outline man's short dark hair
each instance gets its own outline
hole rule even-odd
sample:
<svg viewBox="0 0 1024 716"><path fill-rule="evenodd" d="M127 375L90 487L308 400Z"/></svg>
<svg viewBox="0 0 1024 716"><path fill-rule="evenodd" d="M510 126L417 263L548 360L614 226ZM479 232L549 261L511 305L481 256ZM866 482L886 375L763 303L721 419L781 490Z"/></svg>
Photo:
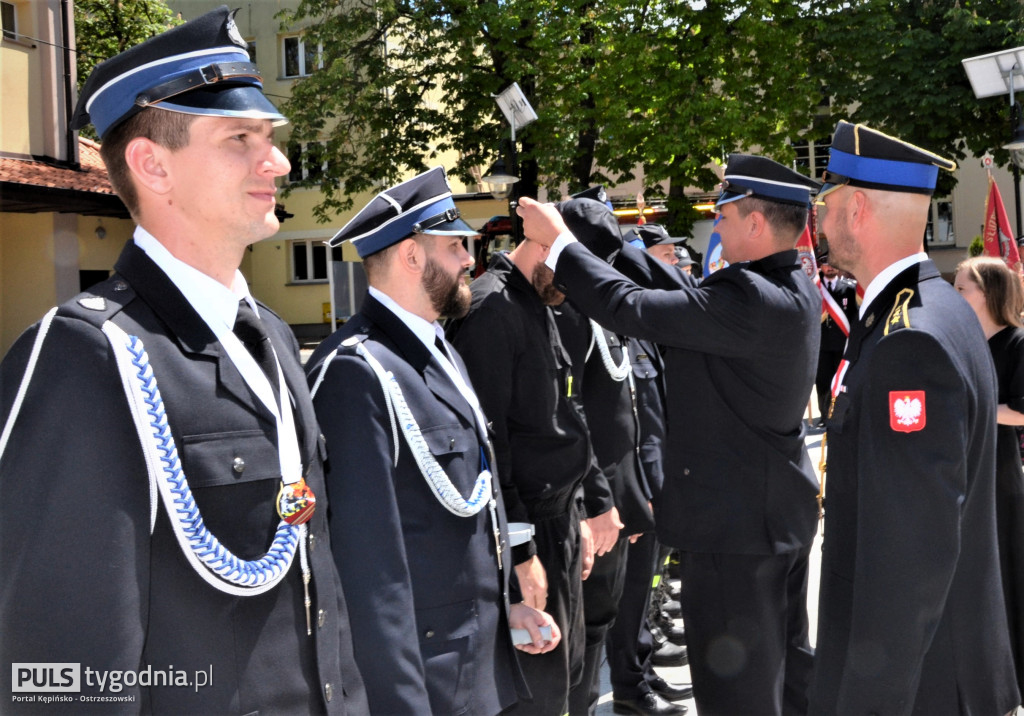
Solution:
<svg viewBox="0 0 1024 716"><path fill-rule="evenodd" d="M181 149L188 145L190 138L190 126L197 116L154 108L146 108L110 131L100 146L100 153L107 170L111 184L115 192L123 201L133 218L138 220L139 203L137 190L132 180L125 156L126 147L136 137L145 137L172 151Z"/></svg>
<svg viewBox="0 0 1024 716"><path fill-rule="evenodd" d="M808 214L808 207L766 200L755 197L747 197L735 203L740 217L745 217L753 211L757 211L764 215L766 220L772 227L778 239L794 245L807 224Z"/></svg>

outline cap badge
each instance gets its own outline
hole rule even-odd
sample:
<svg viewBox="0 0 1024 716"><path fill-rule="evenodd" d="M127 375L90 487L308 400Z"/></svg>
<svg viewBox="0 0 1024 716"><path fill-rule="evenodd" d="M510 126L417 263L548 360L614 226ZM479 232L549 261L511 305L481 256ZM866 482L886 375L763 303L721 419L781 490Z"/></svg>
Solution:
<svg viewBox="0 0 1024 716"><path fill-rule="evenodd" d="M242 36L238 29L234 19L234 12L232 12L226 21L225 28L229 37L233 43L243 48L248 48L248 44Z"/></svg>

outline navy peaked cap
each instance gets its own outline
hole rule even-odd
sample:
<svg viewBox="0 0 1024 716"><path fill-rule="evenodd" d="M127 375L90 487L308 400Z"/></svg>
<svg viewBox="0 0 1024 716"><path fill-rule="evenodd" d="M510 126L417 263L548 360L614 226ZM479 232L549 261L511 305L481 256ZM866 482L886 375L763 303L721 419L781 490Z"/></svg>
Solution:
<svg viewBox="0 0 1024 716"><path fill-rule="evenodd" d="M415 234L462 236L474 236L480 233L464 222L455 204L443 167L437 167L382 192L375 197L328 242L333 247L345 241L351 241L362 259Z"/></svg>
<svg viewBox="0 0 1024 716"><path fill-rule="evenodd" d="M269 119L278 124L288 121L263 94L261 76L255 64L250 61L246 43L235 25L233 12L221 7L158 35L96 66L83 87L70 126L75 131L92 122L102 140L110 130L148 106L193 115L220 116Z"/></svg>
<svg viewBox="0 0 1024 716"><path fill-rule="evenodd" d="M659 224L653 223L647 223L636 227L630 230L632 234L641 240L645 248L649 248L653 246L667 244L676 244L686 239L683 237L671 237L665 228ZM633 238L629 236L627 240Z"/></svg>
<svg viewBox="0 0 1024 716"><path fill-rule="evenodd" d="M861 124L852 124L841 119L834 132L823 186L818 198L846 184L885 191L917 193L931 195L935 189L939 169L954 171L957 167L955 162Z"/></svg>
<svg viewBox="0 0 1024 716"><path fill-rule="evenodd" d="M716 203L716 209L724 204L748 197L754 197L779 203L810 207L810 193L819 189L819 183L777 162L761 156L734 153L729 155L726 167L720 195Z"/></svg>

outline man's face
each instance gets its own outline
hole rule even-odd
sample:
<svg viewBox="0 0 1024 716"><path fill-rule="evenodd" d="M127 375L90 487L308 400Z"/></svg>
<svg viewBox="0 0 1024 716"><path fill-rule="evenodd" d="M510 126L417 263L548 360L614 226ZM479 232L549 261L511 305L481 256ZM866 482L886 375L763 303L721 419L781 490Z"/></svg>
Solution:
<svg viewBox="0 0 1024 716"><path fill-rule="evenodd" d="M838 271L829 263L822 263L821 267L823 275L827 278L833 278L838 275Z"/></svg>
<svg viewBox="0 0 1024 716"><path fill-rule="evenodd" d="M853 190L847 186L842 186L826 195L824 199L824 216L819 212L822 232L828 237L829 251L829 263L833 266L855 273L860 260L861 252L849 225L848 206Z"/></svg>
<svg viewBox="0 0 1024 716"><path fill-rule="evenodd" d="M273 235L279 229L279 222L274 213L276 188L274 179L291 171L289 161L272 142L273 127L270 120L201 116L191 123L189 145L166 154L170 189L165 199L175 204L182 227L192 232L194 241L227 241L246 246Z"/></svg>
<svg viewBox="0 0 1024 716"><path fill-rule="evenodd" d="M549 306L557 306L564 302L566 296L554 286L554 273L544 262L538 262L532 273L531 282L543 303Z"/></svg>
<svg viewBox="0 0 1024 716"><path fill-rule="evenodd" d="M744 260L745 253L743 248L748 216L744 217L740 215L737 205L745 199L740 199L720 206L719 219L716 229L721 238L721 258L730 263L735 263Z"/></svg>
<svg viewBox="0 0 1024 716"><path fill-rule="evenodd" d="M661 244L646 248L647 252L655 258L671 266L675 265L680 261L675 253L675 247L671 244Z"/></svg>
<svg viewBox="0 0 1024 716"><path fill-rule="evenodd" d="M469 311L472 298L470 290L463 279L466 270L473 265L474 261L462 244L462 236L426 236L422 238L426 254L426 262L421 281L424 289L430 299L433 308L439 316L454 318L464 317Z"/></svg>

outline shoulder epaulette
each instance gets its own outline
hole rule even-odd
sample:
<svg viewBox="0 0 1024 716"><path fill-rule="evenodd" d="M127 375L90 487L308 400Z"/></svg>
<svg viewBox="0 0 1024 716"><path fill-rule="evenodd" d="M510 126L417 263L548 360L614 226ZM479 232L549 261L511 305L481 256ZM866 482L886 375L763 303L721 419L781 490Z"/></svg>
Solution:
<svg viewBox="0 0 1024 716"><path fill-rule="evenodd" d="M76 318L87 322L99 328L108 320L118 313L135 298L136 294L134 290L122 277L115 275L61 305L58 311L58 316Z"/></svg>
<svg viewBox="0 0 1024 716"><path fill-rule="evenodd" d="M897 295L884 327L884 335L888 335L891 331L911 327L909 316L909 304L914 295L914 290L909 288L904 288Z"/></svg>

